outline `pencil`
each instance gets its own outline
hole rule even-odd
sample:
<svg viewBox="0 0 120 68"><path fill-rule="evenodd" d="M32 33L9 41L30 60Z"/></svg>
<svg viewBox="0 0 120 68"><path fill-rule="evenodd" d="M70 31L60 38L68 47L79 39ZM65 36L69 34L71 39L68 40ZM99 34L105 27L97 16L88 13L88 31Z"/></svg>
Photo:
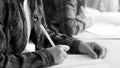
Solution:
<svg viewBox="0 0 120 68"><path fill-rule="evenodd" d="M81 6L81 9L85 17L86 19L87 17L87 16L85 12L86 12L83 6Z"/></svg>
<svg viewBox="0 0 120 68"><path fill-rule="evenodd" d="M53 48L54 46L55 48L55 45L51 38L50 37L48 33L42 24L40 24L40 27L43 32L51 44Z"/></svg>

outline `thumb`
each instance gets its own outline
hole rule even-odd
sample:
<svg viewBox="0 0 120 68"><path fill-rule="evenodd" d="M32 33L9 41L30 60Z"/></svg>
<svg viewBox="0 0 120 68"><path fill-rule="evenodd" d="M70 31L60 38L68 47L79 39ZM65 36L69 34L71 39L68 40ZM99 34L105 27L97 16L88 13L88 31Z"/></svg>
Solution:
<svg viewBox="0 0 120 68"><path fill-rule="evenodd" d="M93 58L93 59L97 59L98 57L96 53L92 50L89 52L89 56Z"/></svg>
<svg viewBox="0 0 120 68"><path fill-rule="evenodd" d="M93 59L97 59L98 57L96 53L89 47L88 46L88 50L86 50L89 56L93 58Z"/></svg>
<svg viewBox="0 0 120 68"><path fill-rule="evenodd" d="M65 51L67 51L71 48L69 46L63 45L62 44L62 49Z"/></svg>

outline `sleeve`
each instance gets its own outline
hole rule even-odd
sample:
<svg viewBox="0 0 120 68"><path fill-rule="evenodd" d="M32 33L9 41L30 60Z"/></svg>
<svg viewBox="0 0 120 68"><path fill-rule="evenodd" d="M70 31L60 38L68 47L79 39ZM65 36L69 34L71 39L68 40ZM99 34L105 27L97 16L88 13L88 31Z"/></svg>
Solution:
<svg viewBox="0 0 120 68"><path fill-rule="evenodd" d="M56 45L63 44L61 45L66 45L70 47L70 50L67 52L70 54L78 54L79 53L78 50L79 52L78 46L80 45L81 41L82 40L79 40L73 37L67 36L66 34L62 34L56 33L48 29L47 30L52 39L55 44ZM47 45L47 47L50 47L52 45ZM46 42L47 43L50 41Z"/></svg>
<svg viewBox="0 0 120 68"><path fill-rule="evenodd" d="M17 55L13 54L8 55L1 53L0 54L0 68L40 68L50 66L54 64L54 61L52 56L47 50L44 50L40 51L26 53L16 54Z"/></svg>
<svg viewBox="0 0 120 68"><path fill-rule="evenodd" d="M6 34L4 32L5 22L4 18L5 20L4 16L6 15L5 13L6 9L3 2L5 0L0 0L0 68L40 68L53 65L54 63L54 59L50 52L46 50L40 50L33 52L24 53L16 54L7 54L6 55L5 50L8 50L6 44Z"/></svg>
<svg viewBox="0 0 120 68"><path fill-rule="evenodd" d="M16 54L12 54L8 55L3 53L4 49L7 49L5 47L6 45L5 44L6 42L5 35L2 29L2 24L1 26L2 19L0 19L0 68L39 68L53 65L54 63L54 59L52 55L50 55L52 54L48 52L50 51L45 50L41 50L34 52L26 53Z"/></svg>
<svg viewBox="0 0 120 68"><path fill-rule="evenodd" d="M83 31L85 27L85 24L83 20L82 21L83 14L82 14L80 6L81 6L80 3L81 5L81 0L55 0L55 5L57 10L54 20L55 18L55 21L60 23L60 25L61 25L59 29L60 29L60 32L66 34L70 36L78 34L78 32Z"/></svg>

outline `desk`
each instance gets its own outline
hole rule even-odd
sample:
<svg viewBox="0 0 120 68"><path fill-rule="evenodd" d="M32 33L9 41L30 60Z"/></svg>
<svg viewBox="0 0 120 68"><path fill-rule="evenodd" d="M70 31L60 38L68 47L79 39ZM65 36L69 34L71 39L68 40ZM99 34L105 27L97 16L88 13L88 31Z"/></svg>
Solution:
<svg viewBox="0 0 120 68"><path fill-rule="evenodd" d="M84 41L89 42L91 41L94 42L92 41L96 42L101 45L107 48L108 50L106 57L103 59L105 63L107 63L108 64L110 68L120 68L120 35L116 35L102 36L87 32L84 32L79 35L75 36L77 38Z"/></svg>
<svg viewBox="0 0 120 68"><path fill-rule="evenodd" d="M94 40L90 40L90 39L87 40L87 39L84 39L84 41L94 41L105 47L108 49L108 51L106 57L103 60L105 64L103 64L103 66L106 66L106 67L96 67L96 68L107 68L107 66L105 64L108 64L109 68L120 68L120 53L119 52L120 52L120 40L95 40L95 39ZM78 59L78 56L69 56L67 60L65 60L65 63L67 61L68 62L68 65L70 64L69 62L75 63L74 62L77 63L76 66L74 65L73 66L75 66L75 67L70 66L68 67L68 66L66 67L65 68L79 68L80 66L77 65L80 61L86 61L86 60L90 60L91 59L85 56L83 57L83 56L79 56L79 58L81 58L81 59ZM51 68L64 68L64 62L63 62L63 67L60 65L56 67L51 67ZM83 65L81 68L90 68L90 67L84 67ZM97 62L95 59L94 62ZM92 68L95 68L95 67L92 67ZM70 59L69 61L68 59ZM100 66L99 64L98 66ZM102 62L99 62L102 63ZM71 59L71 58L73 58ZM73 62L72 61L73 61ZM80 64L79 64L80 65Z"/></svg>
<svg viewBox="0 0 120 68"><path fill-rule="evenodd" d="M67 60L66 58L64 62L58 65L55 65L47 68L109 68L108 64L105 63L104 60L98 59L93 59L85 55L68 55L68 56Z"/></svg>
<svg viewBox="0 0 120 68"><path fill-rule="evenodd" d="M77 38L83 41L90 42L94 42L92 41L96 42L102 46L106 47L108 50L107 54L105 58L101 60L92 60L91 62L91 59L89 57L80 55L69 55L67 59L68 60L65 60L61 65L57 65L49 68L120 68L120 52L119 54L120 50L120 36L104 36L106 37L102 36L94 35L95 34L84 32L86 33L77 36L76 38ZM100 63L96 66L94 66L94 63ZM89 64L86 62L90 62L91 65L87 65ZM84 62L84 66L81 62L81 61ZM66 64L67 62L67 66ZM74 64L71 64L72 63Z"/></svg>
<svg viewBox="0 0 120 68"><path fill-rule="evenodd" d="M120 52L119 54L120 50L120 40L84 40L87 41L94 41L107 48L108 50L106 57L103 59L105 63L107 63L110 67L111 68L120 68Z"/></svg>

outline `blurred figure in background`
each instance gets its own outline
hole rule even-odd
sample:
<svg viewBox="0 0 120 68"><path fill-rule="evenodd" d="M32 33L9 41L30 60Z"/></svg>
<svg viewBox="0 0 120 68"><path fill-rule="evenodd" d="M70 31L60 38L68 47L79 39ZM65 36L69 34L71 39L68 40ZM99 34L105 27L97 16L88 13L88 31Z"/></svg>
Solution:
<svg viewBox="0 0 120 68"><path fill-rule="evenodd" d="M57 33L59 33L59 32L63 34L68 34L66 35L70 36L78 34L78 32L82 32L85 28L85 22L83 21L85 17L85 16L81 8L82 7L84 7L85 3L85 1L83 0L51 0L53 1L49 0L43 0L45 13L47 24L49 24L48 27L53 30Z"/></svg>
<svg viewBox="0 0 120 68"><path fill-rule="evenodd" d="M120 0L85 0L86 4L87 7L91 7L92 8L97 9L103 12L118 12L119 10L119 6L120 8L119 3Z"/></svg>

